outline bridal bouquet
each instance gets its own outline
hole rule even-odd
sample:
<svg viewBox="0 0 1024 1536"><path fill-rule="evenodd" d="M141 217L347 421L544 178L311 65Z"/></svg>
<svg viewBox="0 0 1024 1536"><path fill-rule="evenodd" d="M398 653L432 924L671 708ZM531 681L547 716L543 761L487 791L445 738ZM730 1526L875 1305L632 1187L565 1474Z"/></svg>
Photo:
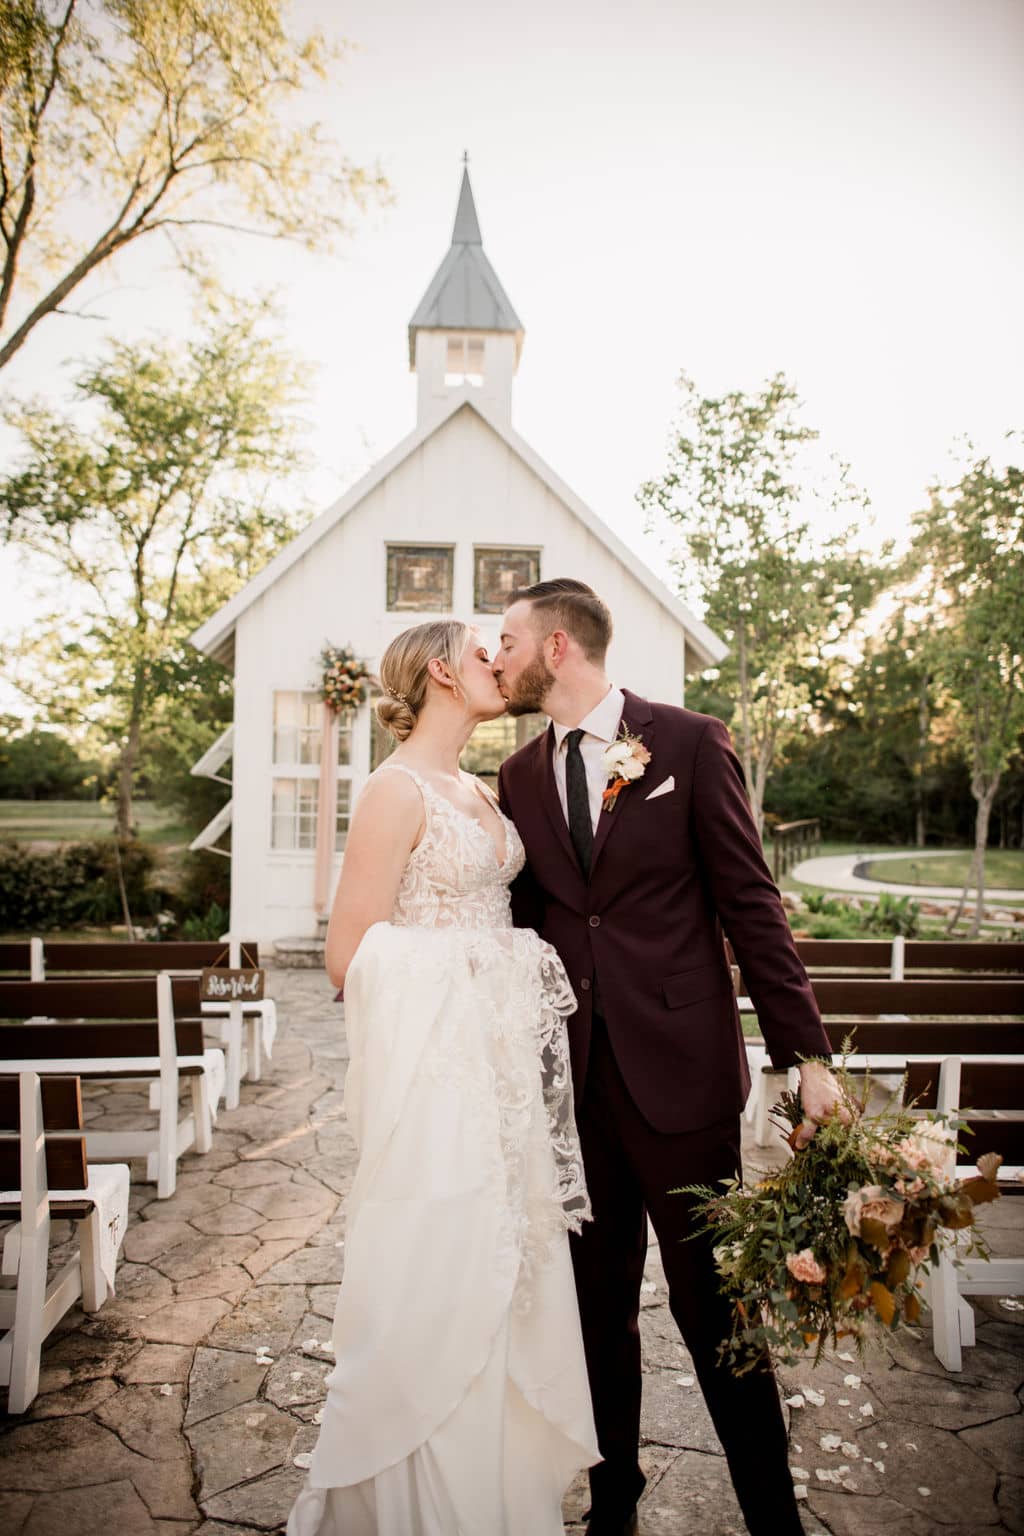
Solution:
<svg viewBox="0 0 1024 1536"><path fill-rule="evenodd" d="M996 1174L1002 1159L992 1152L978 1159L978 1176L959 1182L955 1176L956 1126L940 1118L924 1120L891 1103L878 1115L866 1114L867 1083L858 1097L844 1068L838 1070L846 1115L832 1117L783 1169L747 1188L730 1179L717 1190L696 1185L677 1192L697 1195L704 1219L701 1231L711 1231L717 1240L714 1252L723 1285L734 1298L734 1326L720 1350L737 1374L754 1367L766 1348L775 1359L788 1364L813 1344L819 1360L827 1342L850 1336L861 1346L869 1331L914 1323L920 1314L920 1281L958 1231L972 1227L976 1205L997 1198ZM794 1148L803 1113L798 1094L786 1092L775 1109ZM969 1252L987 1254L981 1237L972 1232Z"/></svg>

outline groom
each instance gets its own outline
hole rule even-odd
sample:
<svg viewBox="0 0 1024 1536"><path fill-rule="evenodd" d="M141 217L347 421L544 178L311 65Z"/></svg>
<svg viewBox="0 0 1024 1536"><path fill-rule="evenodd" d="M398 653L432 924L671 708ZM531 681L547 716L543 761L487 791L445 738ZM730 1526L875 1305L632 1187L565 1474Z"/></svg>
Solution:
<svg viewBox="0 0 1024 1536"><path fill-rule="evenodd" d="M639 1304L649 1217L658 1236L673 1315L689 1350L752 1536L799 1536L801 1526L787 1462L787 1434L770 1364L739 1377L717 1361L717 1346L731 1331L730 1307L720 1291L709 1236L689 1240L694 1204L669 1189L690 1183L713 1184L740 1171L740 1117L750 1082L723 937L730 939L776 1068L831 1053L778 894L767 870L728 732L720 721L612 687L604 671L612 617L602 600L584 583L560 578L516 592L503 618L501 644L493 669L512 715L545 711L551 727L504 762L499 778L500 804L519 829L529 862L512 890L515 921L534 928L559 951L580 1004L569 1025L577 1119L594 1216L573 1243L573 1258L599 1445L605 1460L591 1470L590 1536L625 1536L637 1530L636 1504L645 1482L638 1460L641 1387ZM828 1066L814 1061L799 1068L809 1136L838 1094ZM604 753L624 732L633 743L613 809L601 800L610 778Z"/></svg>

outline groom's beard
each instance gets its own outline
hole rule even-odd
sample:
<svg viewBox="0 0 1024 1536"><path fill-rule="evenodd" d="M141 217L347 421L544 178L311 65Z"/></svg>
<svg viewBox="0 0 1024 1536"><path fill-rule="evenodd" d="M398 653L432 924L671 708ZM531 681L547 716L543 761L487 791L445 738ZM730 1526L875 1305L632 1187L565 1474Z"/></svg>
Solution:
<svg viewBox="0 0 1024 1536"><path fill-rule="evenodd" d="M524 668L514 686L509 691L507 710L508 714L515 717L544 711L545 700L556 679L538 652L534 660Z"/></svg>

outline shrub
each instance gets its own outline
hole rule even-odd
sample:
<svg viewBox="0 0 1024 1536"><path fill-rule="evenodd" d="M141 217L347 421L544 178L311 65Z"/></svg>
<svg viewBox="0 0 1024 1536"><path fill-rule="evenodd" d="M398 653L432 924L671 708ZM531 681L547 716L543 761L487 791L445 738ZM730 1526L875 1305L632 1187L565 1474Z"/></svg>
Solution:
<svg viewBox="0 0 1024 1536"><path fill-rule="evenodd" d="M113 840L77 843L42 852L11 843L0 844L0 930L35 932L90 923L99 924L120 921L123 915L118 880L119 857L132 917L148 917L161 906L160 893L149 889L148 881L156 860L150 847L132 839L118 843Z"/></svg>
<svg viewBox="0 0 1024 1536"><path fill-rule="evenodd" d="M803 897L805 909L810 913L837 917L842 916L848 916L849 912L848 906L835 898L827 896L823 893L809 893Z"/></svg>
<svg viewBox="0 0 1024 1536"><path fill-rule="evenodd" d="M860 927L867 932L885 935L901 935L907 938L914 938L920 930L920 905L909 896L897 897L888 892L882 892L873 908L866 909L860 916Z"/></svg>
<svg viewBox="0 0 1024 1536"><path fill-rule="evenodd" d="M181 937L186 940L195 941L218 940L229 930L230 924L229 913L215 901L203 916L193 914L185 918L181 925Z"/></svg>

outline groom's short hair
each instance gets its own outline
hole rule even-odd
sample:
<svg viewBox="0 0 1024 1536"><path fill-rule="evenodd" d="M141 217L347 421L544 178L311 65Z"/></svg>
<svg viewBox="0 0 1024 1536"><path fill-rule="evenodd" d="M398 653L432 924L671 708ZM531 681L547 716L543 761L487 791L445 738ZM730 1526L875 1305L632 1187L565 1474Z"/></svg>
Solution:
<svg viewBox="0 0 1024 1536"><path fill-rule="evenodd" d="M556 628L562 629L578 643L587 659L595 664L603 662L613 634L612 616L606 604L587 584L571 578L558 578L540 582L517 590L509 598L509 607L513 602L526 601L531 605L535 622L543 625L546 633Z"/></svg>

